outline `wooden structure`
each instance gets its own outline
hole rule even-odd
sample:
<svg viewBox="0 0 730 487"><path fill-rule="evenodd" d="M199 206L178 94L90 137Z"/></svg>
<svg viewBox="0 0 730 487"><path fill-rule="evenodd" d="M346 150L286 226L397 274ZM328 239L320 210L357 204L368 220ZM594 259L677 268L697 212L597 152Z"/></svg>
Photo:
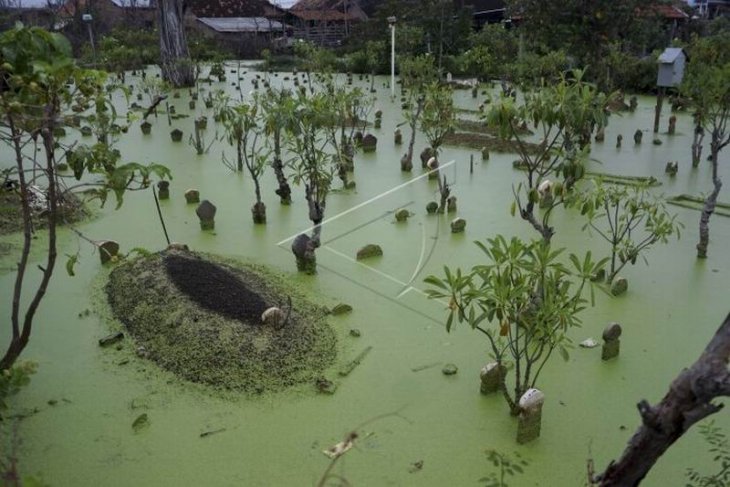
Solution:
<svg viewBox="0 0 730 487"><path fill-rule="evenodd" d="M195 29L223 44L233 52L240 57L256 56L265 48L271 48L274 44L274 40L292 34L287 21L289 14L283 9L274 5L266 0L187 0L186 24L190 27Z"/></svg>
<svg viewBox="0 0 730 487"><path fill-rule="evenodd" d="M659 66L657 80L658 91L657 98L657 104L655 110L654 129L654 133L658 133L660 121L663 99L667 88L676 87L681 84L687 59L686 53L680 48L667 48L658 59Z"/></svg>
<svg viewBox="0 0 730 487"><path fill-rule="evenodd" d="M358 0L300 0L289 9L294 19L294 37L325 46L337 46L350 34L353 24L363 21L368 18L364 11L360 8Z"/></svg>

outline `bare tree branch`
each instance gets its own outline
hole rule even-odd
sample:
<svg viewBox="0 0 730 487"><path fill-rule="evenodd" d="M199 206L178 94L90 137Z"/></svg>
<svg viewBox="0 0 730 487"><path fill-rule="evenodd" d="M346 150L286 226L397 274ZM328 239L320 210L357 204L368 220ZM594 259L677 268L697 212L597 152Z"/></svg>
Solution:
<svg viewBox="0 0 730 487"><path fill-rule="evenodd" d="M619 486L636 486L641 482L662 454L697 422L719 411L724 405L712 403L714 399L724 396L730 396L730 374L728 370L728 361L730 357L730 313L724 321L697 361L689 368L682 371L671 384L668 392L658 404L652 406L644 399L637 405L642 419L642 424L630 440L627 447L618 461L612 461L604 472L593 478L593 482L602 487Z"/></svg>

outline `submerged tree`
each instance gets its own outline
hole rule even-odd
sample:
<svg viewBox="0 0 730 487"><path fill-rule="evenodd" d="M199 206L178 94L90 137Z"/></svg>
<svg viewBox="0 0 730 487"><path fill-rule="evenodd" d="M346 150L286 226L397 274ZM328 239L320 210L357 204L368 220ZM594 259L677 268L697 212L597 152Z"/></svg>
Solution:
<svg viewBox="0 0 730 487"><path fill-rule="evenodd" d="M713 189L706 198L699 224L699 241L697 245L697 258L706 258L709 242L709 220L715 210L722 184L719 174L718 165L720 151L730 143L730 71L730 56L727 51L727 45L730 35L698 39L693 46L685 80L683 84L683 92L692 98L696 109L695 120L696 124L695 133L699 131L708 131L710 136L710 159L712 170ZM702 151L693 147L693 154Z"/></svg>
<svg viewBox="0 0 730 487"><path fill-rule="evenodd" d="M268 136L267 141L270 145L273 152L273 160L271 164L277 179L278 187L274 192L279 196L281 204L287 205L291 204L291 189L284 171L286 165L284 161L282 151L283 145L293 123L293 118L296 107L296 101L291 92L287 90L279 90L269 89L259 100L262 108L263 128Z"/></svg>
<svg viewBox="0 0 730 487"><path fill-rule="evenodd" d="M331 99L326 93L319 93L309 96L300 93L297 100L289 143L291 151L297 156L293 163L295 184L304 184L309 218L313 224L311 237L305 234L298 235L291 246L296 259L298 270L313 275L316 271L316 261L315 250L320 246L321 224L324 219L326 200L331 188L337 164L336 155L327 150L329 144L327 127L331 126L335 117Z"/></svg>
<svg viewBox="0 0 730 487"><path fill-rule="evenodd" d="M356 144L354 140L354 135L357 130L364 131L367 124L367 119L373 107L374 101L372 97L367 95L359 88L350 89L338 86L330 82L326 87L326 95L329 99L333 117L325 125L328 142L335 152L337 159L337 173L345 190L354 187L354 181L348 180L348 173L354 171L354 157L356 149Z"/></svg>
<svg viewBox="0 0 730 487"><path fill-rule="evenodd" d="M157 0L158 25L160 36L160 63L163 79L168 82L174 87L180 87L193 86L195 82L194 67L190 58L184 26L184 2L180 0Z"/></svg>
<svg viewBox="0 0 730 487"><path fill-rule="evenodd" d="M421 129L429 143L431 156L437 158L446 136L453 131L455 122L455 111L453 99L453 88L435 83L426 86L424 94L423 109L420 124Z"/></svg>
<svg viewBox="0 0 730 487"><path fill-rule="evenodd" d="M520 217L540 233L544 241L550 242L555 230L550 224L550 217L553 209L564 203L563 195L585 174L584 165L590 150L590 138L593 131L602 129L607 123L607 105L610 98L599 92L593 85L583 81L583 72L575 69L570 80L565 76L558 82L525 94L524 102L518 105L512 97L504 96L492 106L485 116L486 122L499 130L502 138L513 141L526 177L514 190L515 198L512 209L513 214L518 208ZM535 131L541 141L538 146L527 143L526 138L530 127ZM541 219L535 213L535 207L538 203L543 207ZM562 178L562 182L550 182L548 176Z"/></svg>
<svg viewBox="0 0 730 487"><path fill-rule="evenodd" d="M512 366L514 370L513 385L508 387L504 377L500 387L513 415L520 413L519 400L528 389L535 387L545 365L556 349L567 361L570 342L567 331L581 324L579 314L586 307L585 290L588 285L593 299L593 290L590 279L605 263L606 259L594 263L589 252L582 261L572 253L569 257L571 268L558 260L564 249L554 250L544 241L526 243L514 237L510 242L500 235L484 244L476 241L489 263L474 266L464 274L460 268L454 271L445 266L443 277L429 276L424 281L433 287L425 291L431 299L447 299L449 311L445 329L450 332L454 322L466 322L470 327L486 336L492 356L500 367Z"/></svg>
<svg viewBox="0 0 730 487"><path fill-rule="evenodd" d="M681 224L676 221L676 215L670 215L662 199L652 194L646 184L631 186L605 184L600 181L594 181L594 187L577 195L576 205L589 220L582 229L590 228L611 245L610 267L606 277L606 282L612 282L615 276L628 264L634 264L640 255L647 261L643 255L646 250L656 243L667 243L670 236L679 235Z"/></svg>
<svg viewBox="0 0 730 487"><path fill-rule="evenodd" d="M242 165L246 167L254 184L256 201L251 210L254 223L259 224L266 224L266 207L262 200L260 180L268 164L269 153L265 149L265 140L264 122L260 114L260 100L259 96L254 96L252 102L243 102L232 105L226 100L219 107L217 113L226 130L227 137L230 144L236 147L238 162L238 171L242 170ZM222 97L222 101L228 98Z"/></svg>
<svg viewBox="0 0 730 487"><path fill-rule="evenodd" d="M98 115L107 109L107 94L104 88L105 75L99 72L81 69L73 61L70 44L62 36L39 29L18 26L0 35L0 138L11 147L15 165L9 177L17 178L17 192L22 218L23 242L13 289L10 324L11 335L8 347L0 361L0 372L11 368L29 342L35 316L54 272L57 258L57 228L63 222L65 207L73 196L63 177L57 173L64 157L77 181L88 175L97 175L101 177L99 182L83 181L78 186L93 186L93 195L105 202L108 192L114 193L120 206L124 191L133 187L146 188L150 183L150 176L169 177L169 170L159 165L144 166L134 163L118 165L119 153L110 149L103 139L90 147L76 145L72 150L63 148L55 136L62 128L73 126L73 117L63 115L70 109L76 111L95 110ZM26 279L34 243L38 248L45 245L43 265L38 265L42 275L36 285L29 284ZM35 240L36 218L44 224L47 239ZM74 257L67 264L68 273L73 273Z"/></svg>
<svg viewBox="0 0 730 487"><path fill-rule="evenodd" d="M401 159L401 171L411 171L413 166L412 162L417 128L420 122L425 100L425 88L428 84L437 81L437 74L432 57L425 55L400 60L400 74L404 89L408 94L407 100L403 106L404 116L411 130L407 152Z"/></svg>

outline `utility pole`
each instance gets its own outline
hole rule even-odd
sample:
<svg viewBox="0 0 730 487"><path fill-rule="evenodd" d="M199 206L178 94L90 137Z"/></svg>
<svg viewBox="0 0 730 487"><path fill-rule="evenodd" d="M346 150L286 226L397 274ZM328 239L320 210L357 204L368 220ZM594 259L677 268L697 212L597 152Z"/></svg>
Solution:
<svg viewBox="0 0 730 487"><path fill-rule="evenodd" d="M82 19L87 25L90 40L92 51L94 67L95 69L97 66L97 59L95 46L93 34L92 27L91 23L93 19L92 15L87 13L82 15Z"/></svg>
<svg viewBox="0 0 730 487"><path fill-rule="evenodd" d="M395 100L395 32L396 16L391 16L387 18L391 31L391 97Z"/></svg>

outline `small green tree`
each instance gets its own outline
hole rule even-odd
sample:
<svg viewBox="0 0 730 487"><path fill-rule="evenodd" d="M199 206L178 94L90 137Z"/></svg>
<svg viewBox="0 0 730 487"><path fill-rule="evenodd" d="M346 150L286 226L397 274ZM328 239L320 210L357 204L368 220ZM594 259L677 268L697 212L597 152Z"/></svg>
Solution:
<svg viewBox="0 0 730 487"><path fill-rule="evenodd" d="M544 241L526 243L514 237L508 242L503 236L499 235L486 243L475 242L484 253L489 263L473 266L469 272L444 268L444 277L429 276L425 280L432 288L425 290L430 299L448 299L447 333L451 331L454 322L465 323L486 336L491 353L497 364L504 367L511 365L515 371L511 388L503 379L501 389L513 415L520 413L519 400L528 389L535 387L545 365L556 349L567 360L571 342L567 332L581 323L579 315L586 305L584 294L587 285L594 300L590 277L605 264L606 259L594 263L589 251L582 261L572 253L569 257L570 267L558 260L564 249L554 250Z"/></svg>
<svg viewBox="0 0 730 487"><path fill-rule="evenodd" d="M282 148L292 124L296 106L296 101L291 92L283 89L279 90L269 89L259 99L262 109L263 127L267 136L267 141L273 153L273 161L271 165L277 179L278 187L274 192L279 196L281 204L287 205L291 204L291 189L284 171L287 165L283 158Z"/></svg>
<svg viewBox="0 0 730 487"><path fill-rule="evenodd" d="M349 181L348 172L354 171L354 158L356 147L354 140L354 134L356 130L364 130L367 124L367 119L374 105L374 100L372 96L368 96L359 88L350 89L338 86L333 83L327 83L325 95L330 101L331 110L333 118L325 121L325 127L328 142L336 154L337 162L337 173L343 184L344 189L354 188L354 182Z"/></svg>
<svg viewBox="0 0 730 487"><path fill-rule="evenodd" d="M135 187L141 190L149 185L151 176L169 177L169 170L159 165L144 166L134 163L119 165L118 152L109 149L103 140L92 146L63 147L55 135L58 129L73 126L73 117L64 116L72 107L78 111L93 110L97 118L107 110L104 73L81 69L73 61L70 44L64 37L36 28L17 26L0 34L0 124L3 128L0 139L11 147L15 164L13 177L17 177L18 193L23 225L23 242L14 284L10 319L11 335L6 351L0 360L0 372L11 368L29 342L35 317L53 275L57 258L57 227L62 223L64 202L71 198L71 192L57 171L59 163L65 156L76 180L80 180L86 175L99 175L100 181L81 183L93 187L93 195L105 201L108 193L113 191L120 206L125 190ZM27 283L26 278L31 252L34 246L45 246L40 281L35 286ZM31 200L35 187L43 187L43 212L35 216ZM43 218L48 239L34 240L35 218ZM38 139L43 151L29 150ZM75 257L67 267L71 274Z"/></svg>
<svg viewBox="0 0 730 487"><path fill-rule="evenodd" d="M309 96L299 93L291 128L291 136L288 140L290 149L296 156L293 163L294 175L294 183L304 185L309 218L313 225L311 237L305 234L299 235L292 244L292 250L296 259L298 270L311 274L316 273L316 261L315 250L320 246L321 224L324 219L327 196L331 188L338 161L336 155L327 150L329 144L328 129L336 118L331 98L325 93L319 93Z"/></svg>
<svg viewBox="0 0 730 487"><path fill-rule="evenodd" d="M676 219L676 215L670 215L662 199L652 194L646 184L630 186L605 184L598 180L593 180L594 187L578 194L576 204L589 221L582 227L592 229L611 246L610 266L606 278L607 282L612 282L615 276L628 264L635 264L640 254L646 260L643 253L656 243L667 243L669 238L674 235L679 237L681 225Z"/></svg>
<svg viewBox="0 0 730 487"><path fill-rule="evenodd" d="M455 123L455 111L453 99L453 89L447 86L433 83L425 87L423 106L423 111L421 116L420 127L426 138L429 143L431 155L437 158L446 136L453 131Z"/></svg>
<svg viewBox="0 0 730 487"><path fill-rule="evenodd" d="M511 96L502 96L484 116L487 124L498 129L501 137L514 142L520 161L520 167L525 170L525 180L514 189L515 201L512 206L512 213L519 209L519 216L537 230L545 241L549 242L555 231L550 224L550 217L553 209L564 203L563 194L585 175L584 165L590 150L590 138L593 131L604 127L608 123L607 108L609 97L599 92L594 85L583 81L583 71L574 70L570 79L565 76L557 83L542 86L539 90L526 93L523 102L519 105ZM530 126L535 130L541 142L537 147L526 143L526 135ZM540 203L543 207L542 218L535 215L535 206ZM562 182L550 183L547 176L562 178Z"/></svg>
<svg viewBox="0 0 730 487"><path fill-rule="evenodd" d="M368 71L371 77L370 89L370 93L375 93L374 83L375 81L375 76L383 62L385 55L386 45L384 41L367 41L364 48L365 54L365 60Z"/></svg>
<svg viewBox="0 0 730 487"><path fill-rule="evenodd" d="M428 84L436 82L438 78L432 57L427 55L402 58L400 62L400 73L403 89L407 90L408 96L407 101L403 107L404 116L411 130L407 152L401 159L401 170L406 171L412 171L412 162L417 128L420 122L423 111L425 99L425 89Z"/></svg>
<svg viewBox="0 0 730 487"><path fill-rule="evenodd" d="M245 166L249 173L254 184L256 201L251 210L254 223L259 224L266 224L266 207L262 200L260 180L268 164L269 155L264 144L265 131L264 126L265 121L260 114L260 108L261 104L259 96L254 96L250 102L243 102L233 105L227 97L220 97L217 113L225 129L229 144L236 147L237 153L237 170L242 170L241 166Z"/></svg>
<svg viewBox="0 0 730 487"><path fill-rule="evenodd" d="M518 476L524 473L524 470L530 463L520 455L519 452L514 452L514 458L509 455L500 452L496 450L491 449L486 451L487 460L491 463L494 468L498 470L497 472L490 472L489 476L481 478L479 481L484 484L484 487L508 487L507 478Z"/></svg>
<svg viewBox="0 0 730 487"><path fill-rule="evenodd" d="M695 133L707 130L710 136L710 160L712 168L713 189L706 198L699 224L699 241L697 245L697 258L706 258L709 244L709 220L715 209L722 186L718 168L719 154L730 142L730 82L730 55L727 50L727 44L730 40L730 33L697 40L693 43L690 54L690 61L682 88L683 92L693 100L696 109L695 120L696 124ZM699 158L699 150L695 147L693 151Z"/></svg>

